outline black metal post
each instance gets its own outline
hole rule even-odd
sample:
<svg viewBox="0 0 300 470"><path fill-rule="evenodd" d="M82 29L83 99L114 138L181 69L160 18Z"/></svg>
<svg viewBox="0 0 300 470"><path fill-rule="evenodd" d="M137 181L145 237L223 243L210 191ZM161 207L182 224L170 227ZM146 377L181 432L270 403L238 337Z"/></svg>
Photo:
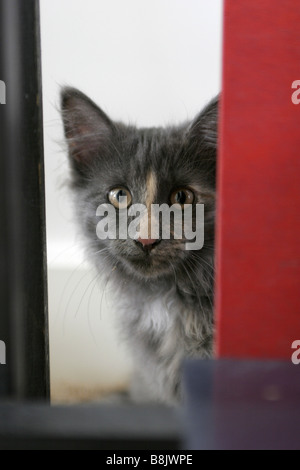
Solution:
<svg viewBox="0 0 300 470"><path fill-rule="evenodd" d="M6 104L0 104L0 273L0 339L7 344L6 365L0 365L0 394L21 399L44 399L49 397L48 322L47 315L46 262L45 235L45 213L42 108L39 21L39 2L35 0L0 0L0 80L6 84Z"/></svg>

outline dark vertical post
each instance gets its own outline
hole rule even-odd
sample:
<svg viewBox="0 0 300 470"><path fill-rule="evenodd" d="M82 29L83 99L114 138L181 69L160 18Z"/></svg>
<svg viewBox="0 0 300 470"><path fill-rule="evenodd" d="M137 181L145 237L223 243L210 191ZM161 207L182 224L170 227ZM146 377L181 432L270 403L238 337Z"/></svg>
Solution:
<svg viewBox="0 0 300 470"><path fill-rule="evenodd" d="M0 104L0 228L0 340L6 341L7 349L6 366L0 366L0 391L15 398L28 399L48 398L49 393L48 329L47 309L44 182L42 108L39 20L39 2L35 0L0 0L0 78L6 85L6 104Z"/></svg>

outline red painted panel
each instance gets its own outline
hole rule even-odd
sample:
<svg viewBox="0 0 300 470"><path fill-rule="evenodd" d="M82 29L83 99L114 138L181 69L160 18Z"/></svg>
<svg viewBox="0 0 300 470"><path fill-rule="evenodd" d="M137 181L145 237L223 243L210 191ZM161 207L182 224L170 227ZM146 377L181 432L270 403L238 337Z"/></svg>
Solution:
<svg viewBox="0 0 300 470"><path fill-rule="evenodd" d="M293 0L225 0L223 91L221 110L219 168L218 178L219 198L217 228L217 281L216 285L217 355L221 357L260 358L276 358L291 359L291 344L296 339L300 339L300 105L292 104L292 83L300 78L300 2Z"/></svg>

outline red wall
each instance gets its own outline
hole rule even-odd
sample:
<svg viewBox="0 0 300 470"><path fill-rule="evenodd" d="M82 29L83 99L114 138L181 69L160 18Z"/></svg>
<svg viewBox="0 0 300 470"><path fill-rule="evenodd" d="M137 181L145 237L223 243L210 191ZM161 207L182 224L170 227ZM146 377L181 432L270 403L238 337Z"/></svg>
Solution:
<svg viewBox="0 0 300 470"><path fill-rule="evenodd" d="M291 359L291 343L300 337L300 105L292 104L292 82L300 79L300 0L225 0L223 91L221 110L219 167L218 179L219 191L217 226L217 274L216 297L217 332L217 357L264 358L276 358Z"/></svg>

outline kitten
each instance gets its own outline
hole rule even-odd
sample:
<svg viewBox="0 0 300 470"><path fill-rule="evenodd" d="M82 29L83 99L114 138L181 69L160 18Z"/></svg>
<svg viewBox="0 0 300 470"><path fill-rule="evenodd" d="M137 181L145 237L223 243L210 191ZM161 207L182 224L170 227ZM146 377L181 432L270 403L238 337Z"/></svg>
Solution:
<svg viewBox="0 0 300 470"><path fill-rule="evenodd" d="M217 97L191 122L176 127L160 128L138 128L113 121L85 95L74 89L66 88L62 91L61 104L65 134L68 145L73 188L78 220L87 242L89 256L99 272L105 273L117 292L119 300L118 321L122 335L127 340L136 363L137 379L132 391L134 397L171 404L179 403L182 399L181 372L182 361L186 358L210 358L213 352L214 219L218 102ZM185 240L169 239L132 239L100 240L95 231L100 218L95 215L99 204L110 203L117 207L121 196L126 196L131 204L140 203L148 207L153 203L170 205L175 202L181 204L205 204L205 246L199 251L189 251L185 249Z"/></svg>

